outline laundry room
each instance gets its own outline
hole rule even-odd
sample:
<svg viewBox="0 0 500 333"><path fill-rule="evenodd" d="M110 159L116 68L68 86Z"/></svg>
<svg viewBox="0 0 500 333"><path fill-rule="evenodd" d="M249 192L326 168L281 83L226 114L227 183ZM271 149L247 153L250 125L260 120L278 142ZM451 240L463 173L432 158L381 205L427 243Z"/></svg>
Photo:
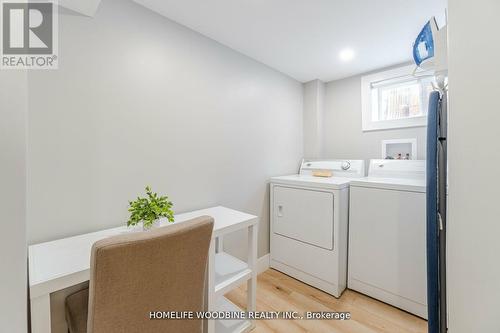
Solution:
<svg viewBox="0 0 500 333"><path fill-rule="evenodd" d="M494 265L500 252L496 170L500 162L496 124L500 119L495 100L500 84L499 1L493 0L293 0L0 0L0 197L3 231L0 235L0 332L10 333L283 333L500 333L500 265Z"/></svg>

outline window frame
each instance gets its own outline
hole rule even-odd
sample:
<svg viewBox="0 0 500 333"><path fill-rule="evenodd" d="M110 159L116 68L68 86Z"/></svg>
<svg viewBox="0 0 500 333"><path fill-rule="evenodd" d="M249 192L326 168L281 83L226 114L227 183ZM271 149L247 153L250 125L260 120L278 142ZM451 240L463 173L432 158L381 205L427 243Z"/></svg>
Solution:
<svg viewBox="0 0 500 333"><path fill-rule="evenodd" d="M372 84L378 82L387 81L408 76L408 82L418 78L411 78L415 68L413 65L409 65L364 76L361 78L362 110L362 131L370 131L415 127L423 127L427 126L427 115L398 119L374 121L373 118L373 114L374 110L372 98ZM419 76L423 74L427 75L430 73L425 73L419 72ZM401 81L402 84L405 81Z"/></svg>

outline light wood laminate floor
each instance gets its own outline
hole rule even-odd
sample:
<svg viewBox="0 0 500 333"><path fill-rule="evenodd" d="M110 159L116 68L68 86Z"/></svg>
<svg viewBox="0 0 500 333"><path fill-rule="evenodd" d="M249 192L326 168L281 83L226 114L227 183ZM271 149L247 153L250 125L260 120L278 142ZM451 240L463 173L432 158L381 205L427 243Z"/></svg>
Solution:
<svg viewBox="0 0 500 333"><path fill-rule="evenodd" d="M286 333L304 332L317 333L427 333L427 321L371 298L347 289L339 300L334 297L290 277L275 270L270 269L258 276L257 299L257 311L296 311L300 312L313 311L328 311L351 312L351 319L343 321L331 320L256 320L256 327L251 333L281 332ZM246 303L246 285L228 293L226 297L243 309Z"/></svg>

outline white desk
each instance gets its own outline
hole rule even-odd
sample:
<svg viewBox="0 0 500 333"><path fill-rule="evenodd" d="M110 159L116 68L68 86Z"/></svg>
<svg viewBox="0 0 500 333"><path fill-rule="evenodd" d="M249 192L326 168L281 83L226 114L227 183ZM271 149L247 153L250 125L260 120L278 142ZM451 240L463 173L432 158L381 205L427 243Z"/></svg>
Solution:
<svg viewBox="0 0 500 333"><path fill-rule="evenodd" d="M234 305L224 298L224 294L247 280L248 286L248 292L247 311L255 311L256 279L257 239L258 218L252 215L219 206L192 212L175 215L175 223L180 223L199 216L206 215L213 217L215 221L209 255L207 290L207 311L213 311L221 309L227 310L234 309ZM51 333L50 308L50 294L68 287L76 285L89 280L90 272L90 257L92 245L97 241L112 236L132 232L130 228L124 226L29 246L29 277L31 309L31 321L32 333ZM221 251L222 246L222 236L243 229L248 229L248 259L246 263ZM225 321L217 322L210 320L207 324L208 333L239 332L245 332L254 327L253 323L248 321ZM216 254L216 241L219 241L218 250ZM161 225L168 227L169 222Z"/></svg>

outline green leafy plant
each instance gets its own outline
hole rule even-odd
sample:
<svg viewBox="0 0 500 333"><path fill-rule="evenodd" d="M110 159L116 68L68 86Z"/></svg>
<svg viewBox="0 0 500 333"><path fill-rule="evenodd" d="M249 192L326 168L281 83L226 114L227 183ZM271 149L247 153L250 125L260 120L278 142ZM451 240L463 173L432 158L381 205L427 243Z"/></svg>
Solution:
<svg viewBox="0 0 500 333"><path fill-rule="evenodd" d="M129 207L130 217L127 223L127 226L134 226L142 222L145 229L147 229L151 227L158 218L167 218L169 222L174 222L174 213L172 209L173 203L169 200L167 196L160 196L156 193L153 193L150 187L146 186L145 190L147 195L145 198L137 197L137 200L129 202Z"/></svg>

